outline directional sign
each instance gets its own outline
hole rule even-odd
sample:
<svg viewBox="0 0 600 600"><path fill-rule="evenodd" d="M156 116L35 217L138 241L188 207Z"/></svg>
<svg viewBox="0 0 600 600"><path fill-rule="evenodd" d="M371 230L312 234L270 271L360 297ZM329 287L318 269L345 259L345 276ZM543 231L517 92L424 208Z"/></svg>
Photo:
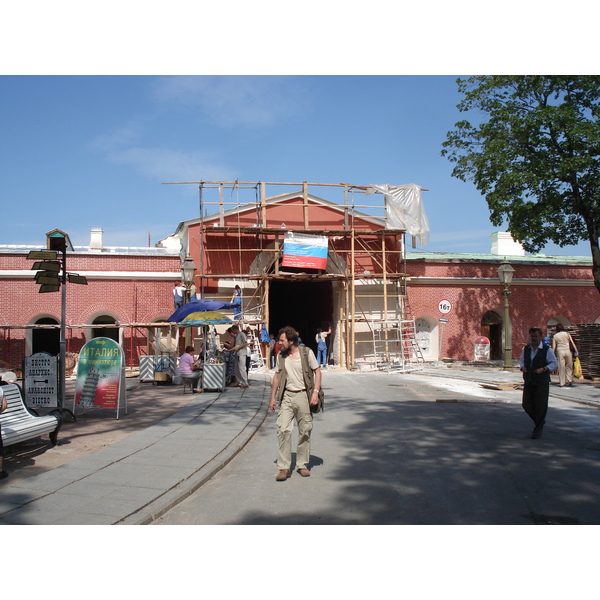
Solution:
<svg viewBox="0 0 600 600"><path fill-rule="evenodd" d="M38 293L58 292L60 288L60 284L42 284L44 285L40 285L40 287L38 291Z"/></svg>
<svg viewBox="0 0 600 600"><path fill-rule="evenodd" d="M37 284L44 285L59 285L59 281L58 277L54 276L48 275L44 272L40 272L43 274L35 278Z"/></svg>
<svg viewBox="0 0 600 600"><path fill-rule="evenodd" d="M37 261L32 266L32 270L44 270L49 271L56 272L60 271L60 261Z"/></svg>
<svg viewBox="0 0 600 600"><path fill-rule="evenodd" d="M87 279L85 276L81 276L77 274L74 274L68 273L67 276L70 283L86 285L88 284Z"/></svg>
<svg viewBox="0 0 600 600"><path fill-rule="evenodd" d="M42 270L44 271L39 271L35 274L34 278L36 282L40 283L39 279L44 278L50 278L58 282L59 278L59 274L56 272L52 271L48 271Z"/></svg>
<svg viewBox="0 0 600 600"><path fill-rule="evenodd" d="M34 260L57 260L57 251L30 251L28 254L27 259Z"/></svg>

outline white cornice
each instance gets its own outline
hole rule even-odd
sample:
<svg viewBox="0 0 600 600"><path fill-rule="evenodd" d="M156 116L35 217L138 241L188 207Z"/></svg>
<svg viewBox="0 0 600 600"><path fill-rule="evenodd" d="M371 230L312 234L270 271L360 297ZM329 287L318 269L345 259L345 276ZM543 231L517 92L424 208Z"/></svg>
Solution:
<svg viewBox="0 0 600 600"><path fill-rule="evenodd" d="M121 279L130 280L132 279L139 280L143 279L148 280L171 280L175 279L180 280L182 276L181 271L173 272L140 272L134 271L130 272L126 271L78 271L73 271L74 272L89 279ZM0 277L6 278L23 279L33 279L37 271L27 270L0 270Z"/></svg>
<svg viewBox="0 0 600 600"><path fill-rule="evenodd" d="M479 277L475 278L429 277L407 277L409 286L416 285L461 285L502 286L497 278L483 278ZM512 280L511 286L578 286L591 287L595 285L593 279L547 279L520 278Z"/></svg>

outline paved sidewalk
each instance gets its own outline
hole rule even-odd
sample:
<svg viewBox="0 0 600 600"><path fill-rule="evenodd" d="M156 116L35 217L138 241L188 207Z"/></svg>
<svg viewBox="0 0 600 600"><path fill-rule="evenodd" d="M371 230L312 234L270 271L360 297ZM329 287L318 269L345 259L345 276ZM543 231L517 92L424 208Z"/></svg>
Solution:
<svg viewBox="0 0 600 600"><path fill-rule="evenodd" d="M200 394L173 415L108 447L41 474L30 477L13 485L2 485L0 492L0 524L71 524L75 525L138 524L149 523L171 507L193 492L232 459L252 437L267 416L271 377L266 373L252 374L250 388L228 388L220 394Z"/></svg>
<svg viewBox="0 0 600 600"><path fill-rule="evenodd" d="M500 367L493 367L488 364L480 366L469 363L452 363L447 364L420 366L415 374L432 377L439 377L447 379L467 380L473 382L487 385L497 383L523 384L522 374L517 367L512 370L505 371ZM600 383L584 379L575 379L571 387L558 387L558 375L553 374L550 389L550 397L600 408Z"/></svg>
<svg viewBox="0 0 600 600"><path fill-rule="evenodd" d="M246 389L231 387L220 393L199 394L170 416L149 427L97 451L42 473L12 483L6 479L0 487L0 524L72 524L76 525L113 524L148 524L191 494L229 462L249 441L267 416L271 375L267 373L251 373L251 386ZM442 363L437 365L419 365L412 374L429 381L468 381L470 386L480 384L523 383L519 370L503 371L500 367L454 363L450 366ZM578 379L572 388L559 388L554 375L550 395L557 398L600 408L600 383Z"/></svg>

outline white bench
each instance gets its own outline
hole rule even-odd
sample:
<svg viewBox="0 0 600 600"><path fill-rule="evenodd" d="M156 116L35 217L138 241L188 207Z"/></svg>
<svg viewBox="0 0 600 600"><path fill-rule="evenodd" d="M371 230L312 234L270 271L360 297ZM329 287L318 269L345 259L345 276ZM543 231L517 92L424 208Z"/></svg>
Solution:
<svg viewBox="0 0 600 600"><path fill-rule="evenodd" d="M3 445L7 446L40 436L47 433L53 446L57 444L57 436L62 424L60 415L51 413L45 416L37 416L26 407L22 397L20 388L15 384L1 386L7 403L7 409L0 414Z"/></svg>

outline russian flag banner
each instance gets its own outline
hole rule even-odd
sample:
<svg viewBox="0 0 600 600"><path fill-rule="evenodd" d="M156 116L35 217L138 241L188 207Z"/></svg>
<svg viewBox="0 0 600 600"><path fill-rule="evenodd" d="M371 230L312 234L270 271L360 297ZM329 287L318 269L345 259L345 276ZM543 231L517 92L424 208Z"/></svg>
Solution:
<svg viewBox="0 0 600 600"><path fill-rule="evenodd" d="M287 232L284 238L282 267L293 267L326 270L327 266L328 240L326 236L315 236L291 232Z"/></svg>

